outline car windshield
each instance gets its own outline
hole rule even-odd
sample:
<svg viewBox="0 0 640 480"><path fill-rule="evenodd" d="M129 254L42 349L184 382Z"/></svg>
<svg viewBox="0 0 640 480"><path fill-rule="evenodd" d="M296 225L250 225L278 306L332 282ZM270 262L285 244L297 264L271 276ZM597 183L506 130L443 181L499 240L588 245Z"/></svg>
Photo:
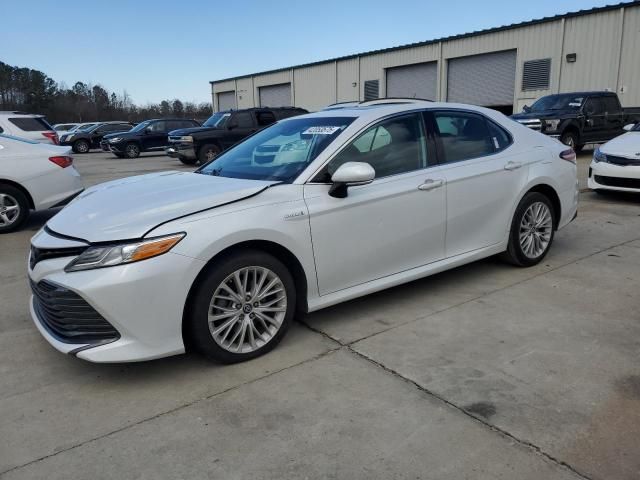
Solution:
<svg viewBox="0 0 640 480"><path fill-rule="evenodd" d="M152 122L150 121L143 121L131 129L130 131L134 132L138 132L143 130Z"/></svg>
<svg viewBox="0 0 640 480"><path fill-rule="evenodd" d="M531 112L539 112L553 110L560 110L571 109L578 110L582 105L584 101L584 96L568 95L551 95L540 98L532 105L530 109Z"/></svg>
<svg viewBox="0 0 640 480"><path fill-rule="evenodd" d="M229 113L216 113L206 120L203 125L205 127L216 127L220 128L224 126L228 120L231 114Z"/></svg>
<svg viewBox="0 0 640 480"><path fill-rule="evenodd" d="M292 119L277 123L250 137L199 169L196 173L234 178L261 180L274 180L290 183L349 125L353 122L354 118L346 117L310 117Z"/></svg>

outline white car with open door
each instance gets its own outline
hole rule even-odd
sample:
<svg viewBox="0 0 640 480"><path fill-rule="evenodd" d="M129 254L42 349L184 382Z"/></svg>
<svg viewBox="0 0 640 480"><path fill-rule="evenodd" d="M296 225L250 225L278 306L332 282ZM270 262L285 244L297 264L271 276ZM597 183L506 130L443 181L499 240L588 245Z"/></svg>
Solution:
<svg viewBox="0 0 640 480"><path fill-rule="evenodd" d="M0 234L17 230L27 218L31 210L40 210L62 206L83 190L82 180L72 164L73 161L70 148L43 144L15 137L0 134Z"/></svg>
<svg viewBox="0 0 640 480"><path fill-rule="evenodd" d="M625 126L626 133L615 138L595 149L592 161L589 169L588 184L589 188L599 193L603 193L607 191L617 191L640 192L640 123Z"/></svg>
<svg viewBox="0 0 640 480"><path fill-rule="evenodd" d="M218 361L235 362L257 357L273 348L285 334L296 312L312 311L496 254L503 254L511 263L524 267L539 263L549 251L556 230L568 224L576 215L578 193L574 152L558 142L514 122L494 110L464 105L405 100L364 102L348 108L323 111L282 120L239 143L195 172L163 172L118 180L91 187L47 223L32 239L29 273L33 294L30 309L36 327L56 349L95 362L139 361L181 353L189 346ZM278 154L256 160L255 152L272 145ZM281 151L281 145L289 145L294 155ZM74 306L74 315L67 314L69 304Z"/></svg>

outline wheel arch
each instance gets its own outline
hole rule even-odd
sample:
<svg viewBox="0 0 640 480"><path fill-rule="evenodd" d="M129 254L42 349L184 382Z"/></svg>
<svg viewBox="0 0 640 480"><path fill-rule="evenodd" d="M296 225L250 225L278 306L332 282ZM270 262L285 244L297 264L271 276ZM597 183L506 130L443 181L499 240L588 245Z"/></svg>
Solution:
<svg viewBox="0 0 640 480"><path fill-rule="evenodd" d="M270 254L282 262L289 270L293 278L296 289L296 294L297 302L296 307L297 313L305 313L308 311L307 296L308 288L306 274L301 262L290 250L278 243L267 240L250 240L234 244L225 248L212 257L202 268L190 286L183 310L182 327L182 335L184 344L186 349L190 349L191 343L186 320L189 314L192 303L191 299L195 292L196 287L211 266L222 258L244 250L257 250Z"/></svg>
<svg viewBox="0 0 640 480"><path fill-rule="evenodd" d="M29 204L30 209L35 210L35 203L31 194L25 187L18 183L14 181L2 178L0 178L0 185L4 184L9 185L21 191L26 197Z"/></svg>
<svg viewBox="0 0 640 480"><path fill-rule="evenodd" d="M554 225L554 230L557 230L562 214L562 207L561 203L560 198L554 187L546 183L539 183L529 188L521 197L518 202L518 205L522 199L527 194L533 192L537 192L542 194L546 196L551 202L554 209L555 216Z"/></svg>

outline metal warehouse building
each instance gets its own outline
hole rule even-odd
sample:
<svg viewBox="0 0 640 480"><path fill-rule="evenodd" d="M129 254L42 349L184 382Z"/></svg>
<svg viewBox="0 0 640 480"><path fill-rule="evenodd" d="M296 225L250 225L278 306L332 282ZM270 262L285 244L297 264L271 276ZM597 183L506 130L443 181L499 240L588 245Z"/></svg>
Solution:
<svg viewBox="0 0 640 480"><path fill-rule="evenodd" d="M496 108L506 113L517 111L541 96L552 93L592 90L610 90L618 93L624 106L640 106L640 1L633 1L444 38L231 78L211 82L214 111L263 106L299 106L314 111L333 103L374 99L381 97L412 97L474 104Z"/></svg>

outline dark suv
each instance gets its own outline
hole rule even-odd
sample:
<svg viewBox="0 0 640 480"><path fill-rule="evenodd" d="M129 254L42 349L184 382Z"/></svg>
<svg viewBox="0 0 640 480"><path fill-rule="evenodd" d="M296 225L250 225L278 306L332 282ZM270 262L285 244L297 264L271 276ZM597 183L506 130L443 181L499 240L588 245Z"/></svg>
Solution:
<svg viewBox="0 0 640 480"><path fill-rule="evenodd" d="M135 158L139 156L141 152L159 150L163 150L168 144L168 132L179 129L198 127L200 125L197 121L188 119L178 119L166 118L162 119L154 119L143 121L128 132L106 135L101 143L102 150L110 151L120 158Z"/></svg>
<svg viewBox="0 0 640 480"><path fill-rule="evenodd" d="M170 157L179 159L185 164L205 163L214 158L220 153L253 133L282 119L307 113L309 112L301 108L291 107L283 107L279 108L258 108L224 111L216 113L212 116L199 128L191 128L172 131L169 135L169 147L165 150Z"/></svg>
<svg viewBox="0 0 640 480"><path fill-rule="evenodd" d="M104 136L116 132L124 132L130 130L134 125L128 122L103 122L85 130L79 130L65 134L60 137L60 145L71 146L75 153L86 153L91 149L100 147L100 143Z"/></svg>

